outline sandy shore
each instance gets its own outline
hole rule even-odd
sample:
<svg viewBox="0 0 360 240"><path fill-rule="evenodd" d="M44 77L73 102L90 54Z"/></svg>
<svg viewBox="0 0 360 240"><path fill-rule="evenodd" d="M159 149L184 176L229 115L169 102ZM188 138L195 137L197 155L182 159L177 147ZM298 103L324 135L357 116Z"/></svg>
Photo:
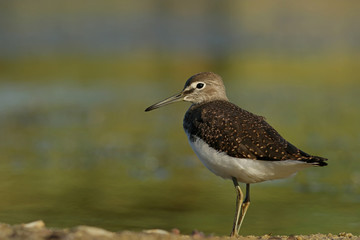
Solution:
<svg viewBox="0 0 360 240"><path fill-rule="evenodd" d="M87 226L80 226L69 229L51 229L46 227L43 221L37 221L19 225L12 225L0 223L0 240L18 240L22 239L33 240L181 240L194 239L225 240L236 239L225 236L206 236L199 232L195 232L191 235L181 235L177 229L173 230L173 232L168 232L164 230L155 229L151 230L145 230L141 232L132 232L128 231L116 232L112 232L99 228ZM296 240L313 239L360 239L360 236L355 236L350 233L341 233L336 235L330 234L325 235L323 234L303 235L289 236L272 236L268 235L260 236L243 236L236 238L242 240L269 239L279 240L286 239Z"/></svg>

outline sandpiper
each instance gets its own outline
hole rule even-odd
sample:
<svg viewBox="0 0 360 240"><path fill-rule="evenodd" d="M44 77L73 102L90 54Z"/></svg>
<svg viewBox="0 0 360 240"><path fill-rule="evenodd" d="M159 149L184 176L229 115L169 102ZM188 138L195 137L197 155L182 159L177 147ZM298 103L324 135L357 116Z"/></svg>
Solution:
<svg viewBox="0 0 360 240"><path fill-rule="evenodd" d="M183 101L191 102L192 104L186 113L183 122L183 126L189 142L193 150L205 166L213 173L223 178L232 180L237 194L236 199L236 209L231 236L238 236L241 226L250 203L250 184L271 180L285 178L290 176L302 169L313 166L326 166L326 158L310 155L299 149L287 141L273 128L266 122L264 117L256 115L241 108L230 102L227 97L222 79L219 75L211 72L203 72L192 76L187 80L183 89L180 93L165 99L149 107L144 111L150 111L174 102ZM245 199L238 182L246 183L246 192Z"/></svg>

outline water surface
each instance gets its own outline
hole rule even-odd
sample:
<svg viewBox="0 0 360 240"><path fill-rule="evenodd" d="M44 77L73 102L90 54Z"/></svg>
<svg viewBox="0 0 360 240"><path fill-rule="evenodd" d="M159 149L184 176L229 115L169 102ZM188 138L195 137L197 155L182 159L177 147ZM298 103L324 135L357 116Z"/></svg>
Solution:
<svg viewBox="0 0 360 240"><path fill-rule="evenodd" d="M82 224L98 226L115 231L154 228L170 229L177 227L184 233L189 233L194 229L216 234L229 234L232 224L235 196L231 181L220 179L207 170L196 157L189 146L182 128L182 118L189 104L180 103L148 113L143 112L147 106L180 90L183 84L144 83L96 84L81 85L69 82L29 83L5 82L0 85L0 192L0 222L19 223L42 219L51 227L70 227ZM295 234L352 232L359 235L360 223L360 174L358 166L360 113L354 110L360 101L357 90L348 86L322 88L295 84L259 84L249 81L241 82L231 77L227 83L229 98L237 104L266 118L288 140L308 152L329 158L329 167L308 169L289 179L252 185L251 204L241 234Z"/></svg>

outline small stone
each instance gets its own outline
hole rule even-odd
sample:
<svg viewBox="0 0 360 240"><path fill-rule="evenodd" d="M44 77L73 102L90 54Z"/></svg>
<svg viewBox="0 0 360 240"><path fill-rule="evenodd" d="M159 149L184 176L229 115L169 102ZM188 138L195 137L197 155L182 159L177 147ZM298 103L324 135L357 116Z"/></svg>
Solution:
<svg viewBox="0 0 360 240"><path fill-rule="evenodd" d="M191 235L192 235L193 238L204 238L205 236L205 234L204 233L197 230L193 230Z"/></svg>
<svg viewBox="0 0 360 240"><path fill-rule="evenodd" d="M111 232L104 229L95 227L87 226L79 226L74 229L78 232L82 232L88 234L92 236L101 237L111 237L115 234Z"/></svg>
<svg viewBox="0 0 360 240"><path fill-rule="evenodd" d="M161 229L151 229L147 230L143 230L143 233L152 234L165 234L163 235L169 234L169 232L165 230Z"/></svg>
<svg viewBox="0 0 360 240"><path fill-rule="evenodd" d="M177 228L173 228L171 231L172 234L179 235L180 234L180 230Z"/></svg>
<svg viewBox="0 0 360 240"><path fill-rule="evenodd" d="M24 224L22 225L26 228L41 228L45 227L45 223L41 220L37 220L39 221L36 221Z"/></svg>

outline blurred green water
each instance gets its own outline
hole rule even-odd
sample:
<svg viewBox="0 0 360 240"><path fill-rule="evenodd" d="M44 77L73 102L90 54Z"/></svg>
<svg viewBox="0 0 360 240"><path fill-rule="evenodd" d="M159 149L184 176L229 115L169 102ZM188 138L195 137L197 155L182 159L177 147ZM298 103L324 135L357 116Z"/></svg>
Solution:
<svg viewBox="0 0 360 240"><path fill-rule="evenodd" d="M160 77L158 82L145 81L141 79L121 82L92 82L84 84L69 81L37 82L13 82L3 81L0 85L0 193L0 222L17 223L43 219L50 227L69 227L82 224L93 225L112 230L140 230L148 228L179 229L186 234L196 228L207 233L228 234L231 229L235 197L232 183L216 177L203 166L190 149L182 129L182 117L189 105L185 103L180 103L149 113L144 112L145 107L180 90L185 80L172 82ZM329 167L308 169L289 179L252 185L252 203L243 226L242 234L279 234L336 233L345 231L360 234L360 174L358 161L360 136L358 123L360 122L358 85L351 83L333 85L311 84L301 84L297 81L268 82L244 79L240 80L237 76L225 73L229 99L241 106L265 117L285 138L308 152L329 158Z"/></svg>

